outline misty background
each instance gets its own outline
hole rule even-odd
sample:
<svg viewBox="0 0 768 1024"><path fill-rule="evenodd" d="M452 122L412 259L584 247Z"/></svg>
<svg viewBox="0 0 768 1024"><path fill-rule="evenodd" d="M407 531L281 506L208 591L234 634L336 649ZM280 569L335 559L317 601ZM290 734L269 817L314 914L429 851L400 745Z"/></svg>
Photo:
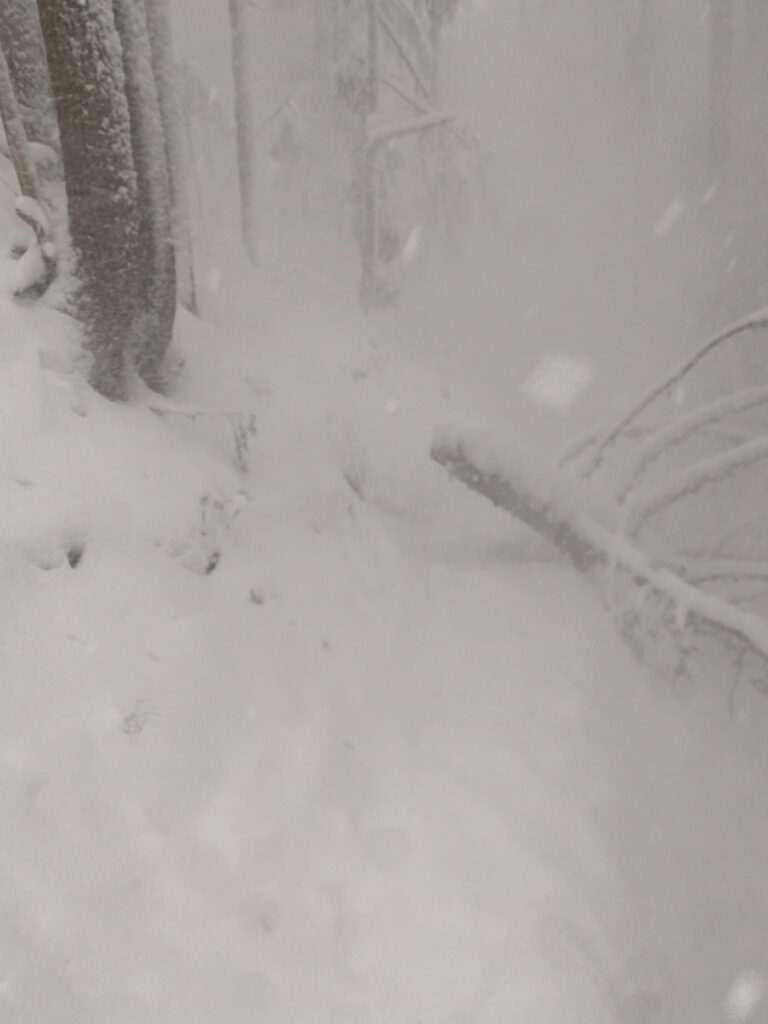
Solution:
<svg viewBox="0 0 768 1024"><path fill-rule="evenodd" d="M458 146L469 203L455 214L459 244L434 250L405 276L403 301L426 319L429 334L440 338L436 367L470 336L479 356L474 362L484 402L490 381L500 415L506 398L543 351L564 351L587 359L597 371L589 408L570 411L582 423L619 407L706 334L765 303L763 248L766 170L761 111L766 80L761 51L767 19L759 4L731 3L721 53L712 41L711 20L721 16L720 5L688 0L673 4L590 2L586 10L568 3L537 4L466 0L445 32L441 57L440 100L469 132L475 148L468 156ZM271 4L255 0L249 13L257 123L291 96L308 120L316 113L309 101L316 83L313 25L302 3ZM176 21L179 57L208 90L220 129L231 111L231 52L226 12L196 0L185 1ZM208 224L227 221L234 238L236 176L231 145L225 151L213 132L201 140L196 159L213 176L201 199L204 249ZM270 246L282 247L277 264L289 272L329 270L326 247L315 254L295 230L291 239L273 211L280 206L279 175L266 175L257 201ZM354 267L339 253L335 273L348 288ZM268 165L270 137L266 134L260 150ZM306 125L307 135L327 130L323 123Z"/></svg>

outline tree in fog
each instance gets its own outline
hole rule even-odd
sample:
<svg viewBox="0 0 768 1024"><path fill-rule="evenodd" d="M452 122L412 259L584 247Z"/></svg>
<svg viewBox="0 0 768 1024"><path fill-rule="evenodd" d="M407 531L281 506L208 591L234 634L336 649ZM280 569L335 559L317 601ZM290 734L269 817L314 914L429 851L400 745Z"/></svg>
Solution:
<svg viewBox="0 0 768 1024"><path fill-rule="evenodd" d="M75 303L84 324L87 346L92 356L91 381L103 394L115 398L125 396L128 352L139 306L139 243L140 229L137 180L133 157L131 125L121 47L115 24L111 0L37 0L58 124L68 206L69 223L79 287Z"/></svg>
<svg viewBox="0 0 768 1024"><path fill-rule="evenodd" d="M139 232L138 285L141 298L134 325L132 344L136 369L149 386L161 387L163 361L171 340L176 304L175 279L175 257L172 240L171 194L164 134L143 0L113 0L115 24L121 45L126 98L130 117L130 133L134 166L136 174L139 215Z"/></svg>
<svg viewBox="0 0 768 1024"><path fill-rule="evenodd" d="M239 182L241 234L243 246L250 262L258 266L259 258L255 205L255 169L253 90L254 84L251 66L247 27L246 0L228 0L229 7L234 87L234 101L238 178Z"/></svg>
<svg viewBox="0 0 768 1024"><path fill-rule="evenodd" d="M32 142L40 143L56 149L57 145L57 130L43 41L35 0L0 0L0 45L5 55L11 80L20 110L27 138Z"/></svg>
<svg viewBox="0 0 768 1024"><path fill-rule="evenodd" d="M172 219L172 237L176 258L176 280L178 299L184 307L194 312L196 305L193 255L190 231L182 120L174 62L169 0L145 0L154 74L158 95L164 136L171 195Z"/></svg>
<svg viewBox="0 0 768 1024"><path fill-rule="evenodd" d="M387 0L366 0L363 17L357 12L358 26L350 16L346 67L340 78L340 94L360 123L357 160L356 219L362 270L360 296L364 310L392 301L398 290L385 269L396 263L405 243L405 233L415 226L398 224L397 204L414 206L413 195L441 186L433 167L445 166L447 153L437 150L438 161L430 161L428 147L417 153L426 132L452 119L435 109L440 32L457 8L453 0L394 2ZM397 150L409 139L417 145L410 147L411 172L396 179L396 168L409 161Z"/></svg>

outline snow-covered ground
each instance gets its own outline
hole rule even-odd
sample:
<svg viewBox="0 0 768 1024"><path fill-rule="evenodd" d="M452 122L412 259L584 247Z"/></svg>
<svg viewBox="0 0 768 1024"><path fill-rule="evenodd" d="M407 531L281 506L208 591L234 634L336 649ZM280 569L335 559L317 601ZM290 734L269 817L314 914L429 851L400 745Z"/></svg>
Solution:
<svg viewBox="0 0 768 1024"><path fill-rule="evenodd" d="M75 325L60 313L8 301L9 264L0 264L0 984L0 1024L692 1024L768 1020L762 996L768 973L768 786L768 702L722 678L714 693L657 681L635 662L590 586L509 519L446 478L428 455L433 428L448 417L471 417L510 434L536 458L599 413L620 405L670 358L662 343L643 350L626 310L644 307L678 339L685 304L665 268L654 292L629 299L631 270L617 256L626 222L599 220L602 178L583 202L594 150L611 124L595 86L568 93L584 69L569 66L545 94L514 93L518 109L532 103L529 134L496 127L509 36L500 32L481 75L475 61L445 87L465 97L488 152L492 191L501 180L511 196L496 234L484 222L460 263L406 290L402 309L366 322L336 282L303 271L275 284L232 259L231 219L201 226L196 243L204 320L179 313L176 347L183 364L173 393L162 399L137 388L130 404L108 404L79 374ZM560 86L598 121L568 181L560 172L579 140L535 134L561 102ZM222 63L208 32L189 17L180 25L201 44L199 66ZM217 215L233 188L231 177L211 191ZM8 206L0 201L0 241L14 228Z"/></svg>
<svg viewBox="0 0 768 1024"><path fill-rule="evenodd" d="M184 367L174 394L164 401L139 391L130 405L109 404L86 387L76 370L71 322L57 313L2 303L1 440L0 799L0 1020L28 1024L240 1024L434 1024L539 1022L693 1022L748 1019L767 968L764 866L768 843L761 705L738 693L729 710L727 679L716 700L664 690L637 667L585 582L531 545L516 525L443 478L426 453L433 423L456 409L403 319L368 326L319 278L288 294L233 266L206 300L211 324L181 315L177 339ZM248 471L238 468L233 424L246 428Z"/></svg>

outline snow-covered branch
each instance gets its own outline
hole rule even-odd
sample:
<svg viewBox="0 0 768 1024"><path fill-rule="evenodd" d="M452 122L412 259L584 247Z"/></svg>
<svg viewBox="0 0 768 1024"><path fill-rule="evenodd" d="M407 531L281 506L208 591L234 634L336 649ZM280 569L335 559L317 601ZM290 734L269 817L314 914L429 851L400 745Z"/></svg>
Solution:
<svg viewBox="0 0 768 1024"><path fill-rule="evenodd" d="M768 581L768 562L736 558L692 559L670 560L670 566L678 573L682 575L690 582L698 583L733 580L763 580Z"/></svg>
<svg viewBox="0 0 768 1024"><path fill-rule="evenodd" d="M657 459L683 442L692 434L704 427L717 422L729 415L745 411L768 403L768 387L758 387L743 390L720 398L673 420L650 435L638 448L629 471L630 479L619 497L623 499L639 479Z"/></svg>
<svg viewBox="0 0 768 1024"><path fill-rule="evenodd" d="M436 433L431 453L434 460L446 468L451 475L524 522L546 538L580 570L588 572L601 567L623 570L637 583L649 588L674 608L678 621L686 621L735 639L768 664L768 622L690 584L666 568L655 566L641 551L596 522L583 516L548 476L527 468L522 458L484 431L450 427Z"/></svg>
<svg viewBox="0 0 768 1024"><path fill-rule="evenodd" d="M634 420L639 416L658 398L669 391L703 359L724 342L745 331L768 327L768 309L763 309L734 323L715 335L644 394L638 401L616 424L603 434L592 455L590 465L591 470L597 469L603 461L606 451Z"/></svg>
<svg viewBox="0 0 768 1024"><path fill-rule="evenodd" d="M732 473L753 463L768 458L768 437L761 437L695 463L687 468L668 475L646 491L633 507L628 518L627 531L633 535L637 535L649 518L660 513L680 499L695 494L708 484L718 481Z"/></svg>

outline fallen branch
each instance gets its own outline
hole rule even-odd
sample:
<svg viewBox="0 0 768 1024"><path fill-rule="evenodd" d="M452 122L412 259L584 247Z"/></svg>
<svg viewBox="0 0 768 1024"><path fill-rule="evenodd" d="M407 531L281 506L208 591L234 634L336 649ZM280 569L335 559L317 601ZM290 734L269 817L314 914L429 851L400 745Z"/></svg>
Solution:
<svg viewBox="0 0 768 1024"><path fill-rule="evenodd" d="M156 415L163 417L170 415L188 419L194 424L198 418L222 418L227 422L232 434L235 452L235 462L238 469L244 473L248 471L249 438L256 435L256 418L254 414L247 414L237 411L218 410L201 407L176 404L154 394L146 407Z"/></svg>
<svg viewBox="0 0 768 1024"><path fill-rule="evenodd" d="M432 458L458 480L525 523L547 539L581 571L588 572L601 568L625 571L635 583L645 586L675 609L677 622L688 622L738 641L756 655L768 666L768 622L690 584L666 568L653 565L637 548L585 516L553 483L554 476L525 468L523 460L483 430L446 428L437 433L431 451ZM761 688L768 692L767 675Z"/></svg>

